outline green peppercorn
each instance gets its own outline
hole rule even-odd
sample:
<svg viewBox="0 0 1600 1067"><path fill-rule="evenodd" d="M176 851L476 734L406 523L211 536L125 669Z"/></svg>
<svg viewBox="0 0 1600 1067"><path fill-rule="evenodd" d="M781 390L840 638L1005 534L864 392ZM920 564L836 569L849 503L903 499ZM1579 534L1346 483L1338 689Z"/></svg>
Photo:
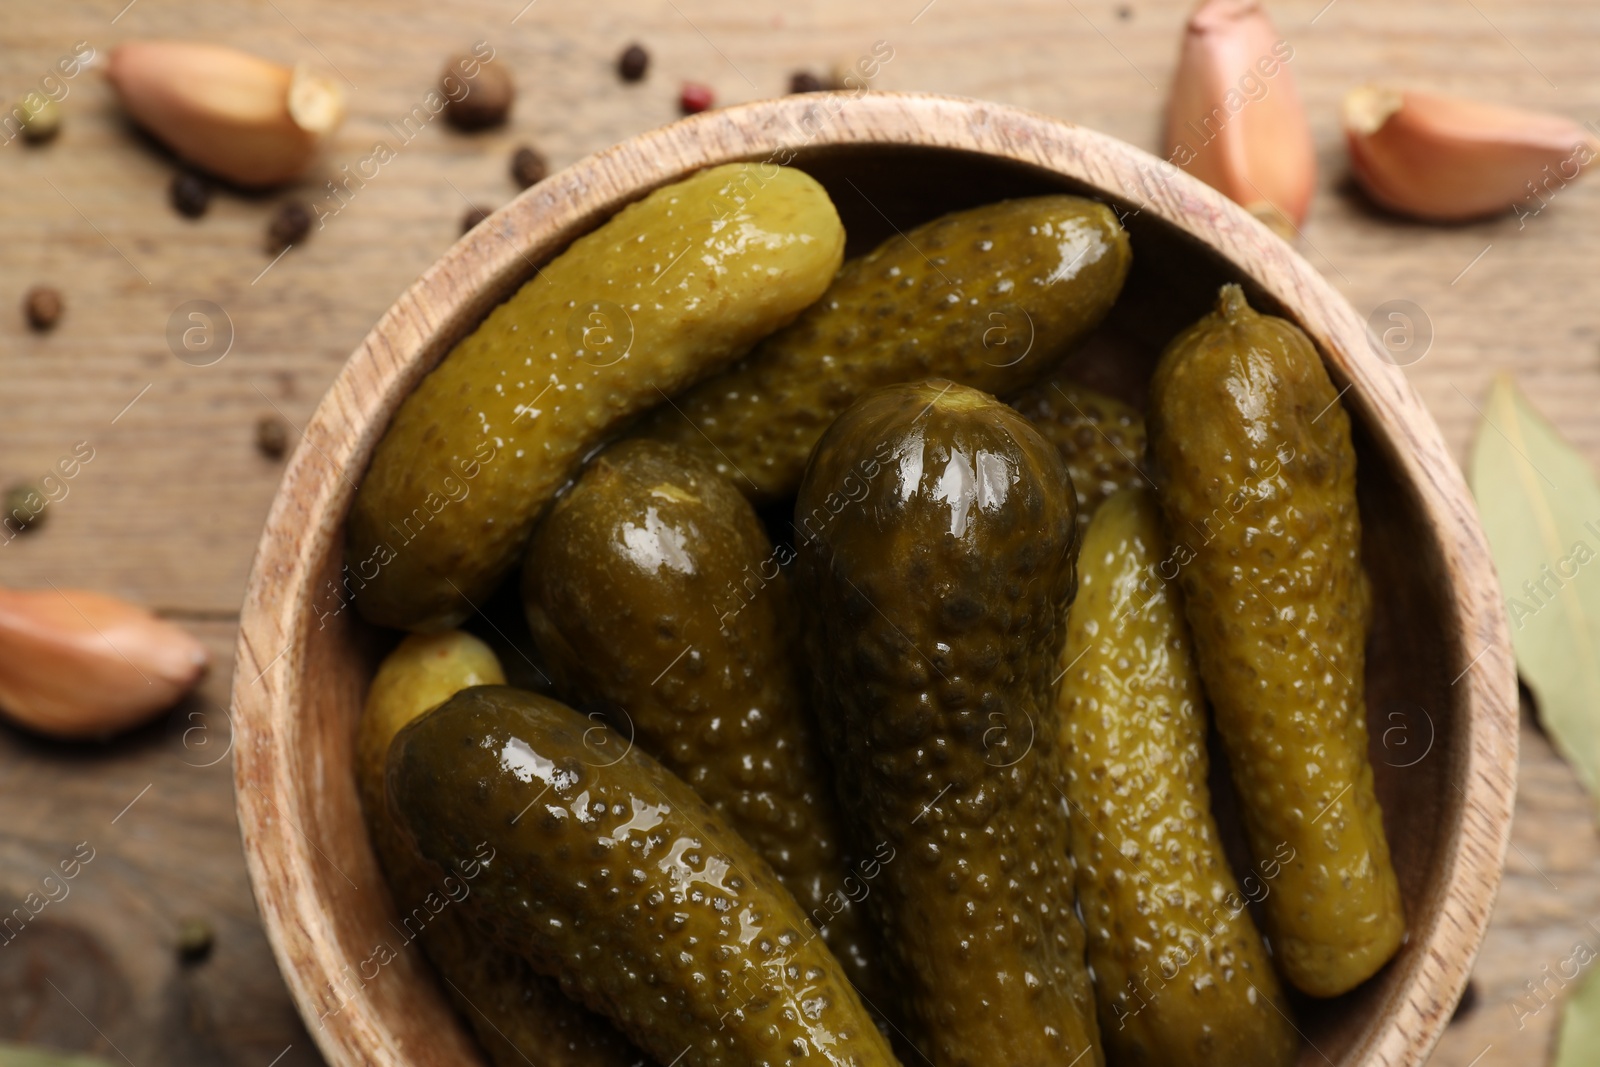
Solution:
<svg viewBox="0 0 1600 1067"><path fill-rule="evenodd" d="M43 524L47 500L37 486L27 483L18 483L7 489L3 499L4 514L0 516L0 524L18 533L39 527Z"/></svg>
<svg viewBox="0 0 1600 1067"><path fill-rule="evenodd" d="M180 921L174 945L181 962L193 964L204 960L211 952L214 940L214 932L209 922L203 918L189 917Z"/></svg>
<svg viewBox="0 0 1600 1067"><path fill-rule="evenodd" d="M31 93L20 102L17 108L22 113L20 125L23 136L31 143L42 143L53 138L59 131L61 121L59 108L54 100L35 92Z"/></svg>

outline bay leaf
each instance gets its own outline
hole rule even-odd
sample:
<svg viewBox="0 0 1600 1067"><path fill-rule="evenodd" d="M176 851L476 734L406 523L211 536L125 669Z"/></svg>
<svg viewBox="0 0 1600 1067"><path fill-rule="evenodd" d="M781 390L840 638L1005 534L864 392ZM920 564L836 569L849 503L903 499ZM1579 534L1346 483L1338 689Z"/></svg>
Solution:
<svg viewBox="0 0 1600 1067"><path fill-rule="evenodd" d="M1552 1067L1591 1067L1600 1062L1600 979L1592 970L1563 1008L1556 1052Z"/></svg>
<svg viewBox="0 0 1600 1067"><path fill-rule="evenodd" d="M0 1042L0 1067L111 1067L107 1060L82 1054L61 1052L43 1047Z"/></svg>
<svg viewBox="0 0 1600 1067"><path fill-rule="evenodd" d="M1539 714L1556 746L1594 797L1600 780L1600 485L1591 466L1532 407L1507 374L1494 379L1471 460L1470 481L1500 580L1519 672L1535 696Z"/></svg>

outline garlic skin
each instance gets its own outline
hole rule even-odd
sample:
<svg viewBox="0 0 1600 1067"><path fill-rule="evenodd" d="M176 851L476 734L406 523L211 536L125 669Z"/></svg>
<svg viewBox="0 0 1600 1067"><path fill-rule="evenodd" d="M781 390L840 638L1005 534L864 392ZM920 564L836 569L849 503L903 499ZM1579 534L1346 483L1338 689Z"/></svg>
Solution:
<svg viewBox="0 0 1600 1067"><path fill-rule="evenodd" d="M1393 212L1428 221L1455 222L1508 212L1518 202L1530 201L1536 213L1544 197L1578 176L1583 167L1594 160L1600 147L1591 131L1564 117L1436 94L1365 86L1347 93L1341 111L1354 178L1374 201Z"/></svg>
<svg viewBox="0 0 1600 1067"><path fill-rule="evenodd" d="M257 188L276 185L299 176L309 166L322 140L340 124L344 115L344 94L338 85L302 67L288 68L231 48L194 42L150 40L124 43L111 50L106 74L131 118L187 161L238 186Z"/></svg>
<svg viewBox="0 0 1600 1067"><path fill-rule="evenodd" d="M19 724L43 734L66 739L94 738L128 729L169 708L193 688L208 667L209 653L191 634L140 607L111 596L81 590L17 590L0 588L0 712Z"/></svg>
<svg viewBox="0 0 1600 1067"><path fill-rule="evenodd" d="M1205 0L1189 19L1168 101L1164 139L1167 159L1237 202L1283 236L1292 235L1305 220L1316 182L1315 151L1309 123L1288 64L1295 54L1256 0Z"/></svg>

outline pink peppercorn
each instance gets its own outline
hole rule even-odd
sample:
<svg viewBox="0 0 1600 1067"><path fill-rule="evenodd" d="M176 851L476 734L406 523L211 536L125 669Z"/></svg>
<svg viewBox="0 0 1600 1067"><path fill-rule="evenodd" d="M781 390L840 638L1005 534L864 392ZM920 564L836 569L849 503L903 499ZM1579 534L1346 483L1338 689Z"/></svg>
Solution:
<svg viewBox="0 0 1600 1067"><path fill-rule="evenodd" d="M693 114L702 112L712 107L714 100L713 90L709 86L694 82L684 82L680 93L679 106L684 114Z"/></svg>

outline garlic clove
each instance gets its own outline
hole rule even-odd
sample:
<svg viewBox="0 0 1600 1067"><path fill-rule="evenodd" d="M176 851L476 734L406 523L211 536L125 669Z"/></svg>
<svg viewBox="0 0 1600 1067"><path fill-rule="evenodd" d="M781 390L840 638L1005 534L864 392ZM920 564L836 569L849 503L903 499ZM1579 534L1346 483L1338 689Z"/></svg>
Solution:
<svg viewBox="0 0 1600 1067"><path fill-rule="evenodd" d="M192 42L151 40L122 43L110 52L107 75L131 117L184 159L224 179L249 188L279 184L303 173L321 142L343 120L344 96L338 85L302 66L294 70L231 48Z"/></svg>
<svg viewBox="0 0 1600 1067"><path fill-rule="evenodd" d="M1590 130L1564 117L1441 95L1364 85L1346 95L1341 111L1354 178L1375 202L1392 211L1430 221L1460 221L1504 212L1533 196L1534 211L1543 204L1543 195L1573 180L1600 148Z"/></svg>
<svg viewBox="0 0 1600 1067"><path fill-rule="evenodd" d="M1309 124L1288 64L1295 54L1256 0L1205 0L1189 19L1169 99L1164 140L1168 160L1228 196L1281 234L1292 235L1306 216L1315 186L1315 152Z"/></svg>
<svg viewBox="0 0 1600 1067"><path fill-rule="evenodd" d="M40 733L63 738L97 737L131 728L175 704L198 682L210 662L206 649L189 633L140 607L111 596L79 590L17 590L0 588L0 710L13 720Z"/></svg>
<svg viewBox="0 0 1600 1067"><path fill-rule="evenodd" d="M320 138L332 132L342 122L344 115L344 97L342 89L330 78L316 73L303 63L296 66L291 76L287 105L291 118L298 126Z"/></svg>

